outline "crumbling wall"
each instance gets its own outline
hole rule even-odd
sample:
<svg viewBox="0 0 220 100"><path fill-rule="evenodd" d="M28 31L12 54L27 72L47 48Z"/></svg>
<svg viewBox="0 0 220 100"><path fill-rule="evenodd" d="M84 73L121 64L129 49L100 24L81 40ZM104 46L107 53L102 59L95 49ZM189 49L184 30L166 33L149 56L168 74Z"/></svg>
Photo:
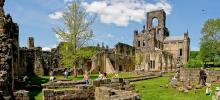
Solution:
<svg viewBox="0 0 220 100"><path fill-rule="evenodd" d="M95 100L94 97L94 95L95 87L92 86L78 85L76 86L75 86L71 88L55 89L45 89L41 90L43 91L43 99L46 100Z"/></svg>
<svg viewBox="0 0 220 100"><path fill-rule="evenodd" d="M198 83L199 81L199 76L200 68L181 68L180 71L180 80L182 81L186 81L190 80L191 82ZM220 71L218 70L208 70L206 71L207 75L207 82L211 83L214 82L220 82Z"/></svg>
<svg viewBox="0 0 220 100"><path fill-rule="evenodd" d="M125 72L134 71L135 69L135 61L134 63L135 57L135 48L129 45L123 43L119 43L115 45L115 48L111 49L104 48L102 51L100 51L93 56L92 61L92 67L93 67L91 71L96 72L100 71L105 72L113 72L108 70L111 68L108 68L108 67L110 64L112 69L113 66L114 71L119 72Z"/></svg>
<svg viewBox="0 0 220 100"><path fill-rule="evenodd" d="M13 21L10 15L6 15L4 14L4 10L3 8L5 0L0 0L0 95L6 96L10 96L12 93L12 92L14 85L14 80L13 82L14 76L14 69L18 68L17 67L18 61L18 51L19 47L18 38L18 25L15 23Z"/></svg>
<svg viewBox="0 0 220 100"><path fill-rule="evenodd" d="M81 81L76 82L68 81L57 81L46 84L42 84L43 90L43 96L44 100L61 100L65 99L87 100L113 100L111 99L118 100L136 100L140 99L140 95L136 93L134 85L129 83L129 81L126 81L121 78L115 78L111 79L101 80L96 80L89 82L91 83L90 85L86 85L85 82Z"/></svg>
<svg viewBox="0 0 220 100"><path fill-rule="evenodd" d="M19 69L15 72L18 73L18 76L22 76L29 75L29 76L34 75L41 76L45 75L49 75L49 70L54 69L52 68L57 68L61 66L60 61L60 55L58 51L58 49L53 49L50 51L43 51L41 47L31 47L34 46L33 43L34 42L33 40L32 42L33 38L31 38L31 41L29 40L30 43L28 43L29 45L32 44L32 46L27 48L28 47L24 47L20 48L19 53L19 58L20 63L19 64Z"/></svg>
<svg viewBox="0 0 220 100"><path fill-rule="evenodd" d="M133 93L129 91L120 90L116 90L111 88L105 87L96 87L95 92L95 100L141 100L140 95L136 93Z"/></svg>

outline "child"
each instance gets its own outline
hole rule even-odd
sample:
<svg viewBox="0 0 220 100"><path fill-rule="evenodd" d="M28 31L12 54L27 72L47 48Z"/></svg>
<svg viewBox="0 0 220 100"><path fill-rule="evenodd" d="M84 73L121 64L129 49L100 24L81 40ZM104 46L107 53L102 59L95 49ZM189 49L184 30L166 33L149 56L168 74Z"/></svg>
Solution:
<svg viewBox="0 0 220 100"><path fill-rule="evenodd" d="M87 72L85 72L84 77L84 79L83 79L87 86L88 84L89 86L89 77Z"/></svg>
<svg viewBox="0 0 220 100"><path fill-rule="evenodd" d="M100 73L99 71L99 75L97 79L95 80L102 80L104 76L101 71Z"/></svg>
<svg viewBox="0 0 220 100"><path fill-rule="evenodd" d="M68 78L68 72L66 68L64 72L64 76L67 80Z"/></svg>
<svg viewBox="0 0 220 100"><path fill-rule="evenodd" d="M207 95L211 96L211 92L212 92L211 88L211 84L209 83L205 84L207 85L206 91L206 95Z"/></svg>
<svg viewBox="0 0 220 100"><path fill-rule="evenodd" d="M103 80L107 79L107 73L104 73Z"/></svg>
<svg viewBox="0 0 220 100"><path fill-rule="evenodd" d="M177 83L177 80L175 76L174 76L171 81L171 86L176 87Z"/></svg>
<svg viewBox="0 0 220 100"><path fill-rule="evenodd" d="M54 81L55 77L54 78L54 73L51 69L50 74L50 81Z"/></svg>

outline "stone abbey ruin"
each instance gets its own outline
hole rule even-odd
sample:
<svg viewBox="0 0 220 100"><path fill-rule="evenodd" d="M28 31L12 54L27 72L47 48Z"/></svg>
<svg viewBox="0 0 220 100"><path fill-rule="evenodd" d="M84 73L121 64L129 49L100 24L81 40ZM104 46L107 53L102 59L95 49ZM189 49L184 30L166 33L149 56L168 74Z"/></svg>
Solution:
<svg viewBox="0 0 220 100"><path fill-rule="evenodd" d="M183 34L185 36L177 37L170 36L168 29L166 26L166 14L163 9L158 11L148 12L147 15L147 26L140 31L135 30L134 32L133 47L127 44L121 43L116 44L114 48L109 49L108 47L103 49L95 54L91 59L91 65L87 66L91 72L95 72L102 71L107 73L122 72L129 72L137 70L143 70L147 72L154 71L161 72L174 71L178 64L186 64L189 58L190 46L190 39L187 32ZM3 7L5 0L0 0L0 93L1 95L0 99L7 99L23 95L22 100L28 100L27 92L23 91L16 92L15 90L20 87L15 85L15 78L23 76L31 76L35 75L39 76L48 75L50 69L57 68L62 68L61 57L59 53L59 46L55 48L50 51L42 51L42 47L34 47L34 38L32 37L28 38L28 47L19 47L19 26L15 23L13 21L10 15L5 15ZM93 94L94 95L81 94L82 99L86 95L93 100L98 94L97 100L110 99L115 99L109 96L105 97L101 94L106 92L106 95L112 91L121 97L127 97L124 95L129 95L127 99L137 99L138 95L133 93L127 92L124 90L135 90L133 86L128 83L124 82L120 80L116 80L115 86L111 86L105 84L109 82L114 83L114 80L106 80L102 82L94 82L94 86L105 86L100 88L88 87L86 91L84 86L77 86L81 83L66 83L62 85L58 84L58 86L72 86L78 88L78 90L69 90L68 94L69 93L72 95L72 98L81 98L79 97L75 97L70 93L84 92ZM49 94L55 94L57 91L47 90L49 89L46 85L44 91L46 100L53 100L60 97L58 96L51 99ZM135 56L137 53L141 54L142 58L140 68L135 63ZM158 19L158 26L153 26L151 21L155 18ZM65 97L65 93L61 93L64 98L71 98L71 96ZM123 89L124 91L120 91L116 89ZM113 89L108 89L113 87ZM121 93L124 94L120 96Z"/></svg>
<svg viewBox="0 0 220 100"><path fill-rule="evenodd" d="M189 59L190 47L190 39L187 32L182 36L170 36L169 30L166 26L166 13L162 10L157 10L159 11L148 12L147 15L147 24L146 28L145 25L139 33L136 29L134 32L133 46L127 45L129 44L119 43L115 45L115 48L105 51L97 53L93 58L93 64L95 68L91 69L99 70L110 73L112 72L129 71L139 70L152 71L161 71L165 72L168 71L175 70L178 64L179 65L186 64ZM139 54L137 53L141 54L141 63L140 68L135 65L135 54ZM153 19L158 19L158 24L157 26L153 26Z"/></svg>

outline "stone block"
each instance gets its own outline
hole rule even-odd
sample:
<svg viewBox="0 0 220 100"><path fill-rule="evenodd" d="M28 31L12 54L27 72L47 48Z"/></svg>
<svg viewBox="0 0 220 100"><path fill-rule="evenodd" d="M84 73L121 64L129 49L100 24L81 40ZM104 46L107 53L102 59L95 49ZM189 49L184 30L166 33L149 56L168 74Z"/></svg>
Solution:
<svg viewBox="0 0 220 100"><path fill-rule="evenodd" d="M113 83L123 83L123 78L112 78L111 81Z"/></svg>
<svg viewBox="0 0 220 100"><path fill-rule="evenodd" d="M96 87L99 87L101 82L99 81L101 80L95 80L91 83L94 83L92 85Z"/></svg>

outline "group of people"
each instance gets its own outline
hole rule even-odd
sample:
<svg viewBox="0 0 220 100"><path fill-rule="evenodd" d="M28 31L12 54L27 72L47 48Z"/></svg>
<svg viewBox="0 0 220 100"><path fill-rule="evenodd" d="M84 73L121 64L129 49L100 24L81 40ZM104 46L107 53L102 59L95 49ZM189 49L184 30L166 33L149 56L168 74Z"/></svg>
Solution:
<svg viewBox="0 0 220 100"><path fill-rule="evenodd" d="M215 92L214 94L212 91L212 87L211 83L208 83L206 82L207 78L207 69L205 68L201 68L201 69L199 73L199 84L204 85L202 86L206 86L206 90L205 91L206 95L211 96L213 94L215 95L212 96L212 100L220 100L220 87L216 87Z"/></svg>
<svg viewBox="0 0 220 100"><path fill-rule="evenodd" d="M215 92L216 93L212 96L212 100L220 100L220 88L218 87L216 87ZM213 86L209 83L206 83L206 87L207 86L205 93L206 91L206 95L211 96L212 95L212 91L211 86Z"/></svg>
<svg viewBox="0 0 220 100"><path fill-rule="evenodd" d="M49 74L50 75L50 79L48 80L53 81L56 79L56 78L53 70L51 70ZM67 69L64 69L63 76L64 74L64 78L68 79L69 73Z"/></svg>

